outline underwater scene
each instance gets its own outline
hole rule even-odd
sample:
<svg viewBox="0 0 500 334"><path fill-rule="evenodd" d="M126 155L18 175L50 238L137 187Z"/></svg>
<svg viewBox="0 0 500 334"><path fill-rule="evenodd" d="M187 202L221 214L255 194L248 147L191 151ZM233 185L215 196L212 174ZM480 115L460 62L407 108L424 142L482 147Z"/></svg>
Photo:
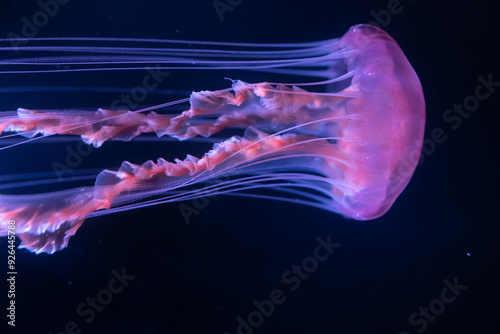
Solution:
<svg viewBox="0 0 500 334"><path fill-rule="evenodd" d="M6 0L0 3L0 259L4 273L1 285L2 333L46 333L53 334L110 333L329 334L498 333L499 226L496 163L499 151L497 133L500 77L495 55L497 19L488 1L452 5L408 0L372 1L272 1L222 0L173 2L153 1Z"/></svg>

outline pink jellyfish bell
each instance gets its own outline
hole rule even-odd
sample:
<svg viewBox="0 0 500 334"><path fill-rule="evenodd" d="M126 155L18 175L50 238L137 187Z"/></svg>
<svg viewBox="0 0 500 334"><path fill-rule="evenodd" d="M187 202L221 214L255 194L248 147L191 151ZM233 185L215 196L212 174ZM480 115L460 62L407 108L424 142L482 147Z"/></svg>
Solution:
<svg viewBox="0 0 500 334"><path fill-rule="evenodd" d="M167 136L180 140L188 140L195 137L208 142L213 135L227 129L241 131L241 135L224 138L202 157L187 156L184 160L167 161L161 158L138 165L124 161L118 171L104 170L98 175L94 185L57 192L25 195L0 195L0 236L8 235L8 221L15 221L16 234L22 238L22 246L31 251L52 253L67 246L69 239L87 218L162 203L178 201L215 194L226 194L280 200L314 206L360 220L374 219L385 213L408 183L418 162L423 139L425 119L425 103L419 79L396 42L382 30L368 25L353 26L341 39L301 44L266 44L198 43L202 45L218 45L222 49L152 49L145 59L144 48L117 48L113 55L114 46L87 48L70 45L64 52L94 52L93 56L66 56L4 60L14 68L1 73L69 72L138 69L116 67L139 50L138 63L153 61L162 64L162 69L177 70L187 69L216 70L234 69L293 76L323 78L319 81L300 83L249 83L234 81L231 89L192 93L189 99L190 108L180 113L164 112L159 106L133 111L116 111L100 109L96 112L61 110L40 111L23 109L0 113L0 132L16 132L33 140L53 135L78 135L87 143L98 147L108 140L131 140L144 133L156 133L157 137ZM40 51L43 47L26 47L24 51ZM52 64L65 65L67 69L52 69ZM245 47L242 51L223 49L236 46ZM132 41L112 39L109 44ZM202 190L192 189L194 184L203 184ZM163 40L156 43L189 43ZM68 39L72 41L92 41L96 39ZM224 59L214 61L215 55ZM59 49L44 47L53 52Z"/></svg>

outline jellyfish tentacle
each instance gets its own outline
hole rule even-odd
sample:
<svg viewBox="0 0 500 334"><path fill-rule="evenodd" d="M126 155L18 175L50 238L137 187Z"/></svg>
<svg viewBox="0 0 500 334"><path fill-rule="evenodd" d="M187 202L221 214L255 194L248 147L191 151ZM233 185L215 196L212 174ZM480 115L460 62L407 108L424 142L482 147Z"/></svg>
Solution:
<svg viewBox="0 0 500 334"><path fill-rule="evenodd" d="M159 137L167 135L183 141L198 136L208 137L229 127L245 127L271 123L278 125L306 122L318 117L308 108L302 108L310 103L317 105L326 102L331 103L349 98L350 91L332 96L323 97L322 103L317 93L313 94L297 87L289 87L285 85L272 85L267 83L249 84L236 80L233 84L234 93L227 90L193 92L190 98L191 108L177 115L152 112L145 114L140 112L99 109L95 112L57 111L46 112L19 108L16 114L9 113L0 117L0 132L17 132L31 139L38 134L49 135L55 134L80 135L85 143L100 147L106 140L119 140L128 141L143 133L156 133ZM205 118L216 116L216 120Z"/></svg>
<svg viewBox="0 0 500 334"><path fill-rule="evenodd" d="M167 192L172 189L181 187L187 183L183 181L176 184L172 180L219 168L230 157L239 164L251 161L271 150L280 147L286 148L303 139L304 135L288 134L274 137L255 129L248 131L258 138L249 139L236 136L217 144L200 159L188 155L186 159L169 162L161 158L155 163L150 160L139 166L125 161L118 171L103 170L98 176L94 187L85 187L50 193L31 195L0 195L0 237L8 234L7 222L13 219L16 223L16 232L22 241L21 247L37 253L53 253L66 247L70 237L74 235L87 216L98 210L107 209L126 202Z"/></svg>
<svg viewBox="0 0 500 334"><path fill-rule="evenodd" d="M20 237L22 241L21 247L37 253L43 252L52 253L66 247L70 238L82 224L86 216L92 212L98 206L92 203L93 191L92 186L45 194L25 195L0 195L0 237L8 234L7 222L14 221L16 235Z"/></svg>
<svg viewBox="0 0 500 334"><path fill-rule="evenodd" d="M148 114L137 113L129 111L115 111L99 109L95 112L80 112L63 111L45 112L18 108L17 115L5 116L0 117L0 130L4 132L8 131L17 132L27 137L31 138L40 133L44 135L61 134L82 136L83 141L97 147L101 146L103 142L110 139L123 140L128 140L142 133L154 132L156 128L164 126L169 123L170 115L162 115L152 112Z"/></svg>

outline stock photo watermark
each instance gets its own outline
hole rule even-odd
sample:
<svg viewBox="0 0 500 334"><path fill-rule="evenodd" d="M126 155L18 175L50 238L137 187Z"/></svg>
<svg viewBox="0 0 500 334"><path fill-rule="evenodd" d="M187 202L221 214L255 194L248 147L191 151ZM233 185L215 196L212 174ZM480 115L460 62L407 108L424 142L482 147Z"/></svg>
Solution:
<svg viewBox="0 0 500 334"><path fill-rule="evenodd" d="M147 73L142 79L142 83L132 88L129 93L123 93L110 104L110 108L113 110L117 110L121 109L128 110L138 107L140 103L144 101L150 92L158 87L170 73L162 70L158 66L155 68L148 68ZM70 173L82 163L84 159L83 158L88 156L92 153L93 149L92 145L88 145L80 141L76 146L66 145L65 149L67 153L63 162L57 161L52 161L51 166L60 183L65 175L65 174Z"/></svg>
<svg viewBox="0 0 500 334"><path fill-rule="evenodd" d="M242 0L213 0L212 4L221 22L223 22L225 18L224 16L226 12L233 12L236 7L240 5L244 1Z"/></svg>
<svg viewBox="0 0 500 334"><path fill-rule="evenodd" d="M80 334L82 331L82 326L85 324L90 324L96 318L97 314L101 312L128 286L130 282L134 280L136 276L131 275L126 273L126 269L124 266L119 273L116 269L110 270L113 276L109 281L106 287L98 291L95 295L89 296L82 302L76 306L75 313L80 319L79 321L71 320L66 323L62 331L54 332L49 332L49 334Z"/></svg>
<svg viewBox="0 0 500 334"><path fill-rule="evenodd" d="M373 10L370 11L370 15L375 19L367 23L374 26L380 28L384 28L388 26L391 22L393 17L397 15L401 14L405 7L401 3L401 1L397 0L388 0L387 4L385 9L381 9L377 11ZM408 0L406 1L410 2L413 0Z"/></svg>
<svg viewBox="0 0 500 334"><path fill-rule="evenodd" d="M254 310L244 317L240 316L236 318L237 325L235 334L252 334L258 328L264 324L265 319L270 318L275 311L277 306L282 305L287 299L287 293L293 292L297 291L305 280L309 279L312 274L317 271L319 264L328 260L335 250L342 245L331 241L331 235L327 235L326 239L319 237L316 239L317 245L314 249L311 256L306 257L298 264L294 264L288 269L283 272L281 276L281 280L282 284L286 285L288 289L283 289L277 288L270 291L269 298L259 301L255 299L252 303ZM230 334L228 331L223 334Z"/></svg>
<svg viewBox="0 0 500 334"><path fill-rule="evenodd" d="M451 130L456 131L462 126L464 120L469 118L473 112L478 110L482 102L490 98L500 85L500 81L494 81L492 73L486 76L480 75L477 78L478 83L474 89L474 93L465 97L461 103L454 103L452 107L444 111L442 118L445 123ZM412 174L412 167L415 163L419 166L424 163L426 159L435 153L437 146L444 143L448 140L450 131L440 127L436 127L430 131L431 136L423 139L422 150L416 150L409 155L407 159L401 155L399 158L401 162L397 172L397 177L406 178Z"/></svg>
<svg viewBox="0 0 500 334"><path fill-rule="evenodd" d="M451 281L446 278L443 282L445 287L441 291L439 297L432 300L424 307L420 306L417 311L411 314L408 319L409 324L412 328L412 331L402 331L398 334L423 333L428 328L429 324L435 321L445 310L446 306L456 301L457 299L468 287L467 285L459 284L457 276Z"/></svg>
<svg viewBox="0 0 500 334"><path fill-rule="evenodd" d="M16 280L17 274L16 261L15 230L15 226L16 222L13 220L9 220L7 223L7 236L8 250L7 269L8 267L7 276L8 289L7 296L9 301L7 311L7 322L9 326L16 327Z"/></svg>
<svg viewBox="0 0 500 334"><path fill-rule="evenodd" d="M143 102L147 97L150 92L158 87L164 80L164 79L170 75L170 72L161 70L158 65L154 68L147 68L147 73L142 79L141 85L138 85L132 88L129 93L120 95L120 98L115 99L111 104L111 109L116 110L121 108L125 108L128 110L138 107L138 103Z"/></svg>
<svg viewBox="0 0 500 334"><path fill-rule="evenodd" d="M23 40L23 38L33 38L37 36L40 30L46 26L50 21L53 18L60 12L62 6L67 4L72 0L39 0L37 3L40 9L33 14L30 18L24 15L21 19L20 35L12 31L7 34L7 38L11 39L10 42L16 53L19 52L18 47L23 44L27 44L29 40Z"/></svg>
<svg viewBox="0 0 500 334"><path fill-rule="evenodd" d="M205 190L201 189L198 191L205 195L199 195L190 202L181 202L178 206L179 211L181 214L186 225L189 225L191 222L192 216L198 216L211 202L211 200L218 196L217 192L210 194L211 190ZM216 186L225 182L229 181L229 177L224 177L219 179L214 180L214 183L209 186Z"/></svg>

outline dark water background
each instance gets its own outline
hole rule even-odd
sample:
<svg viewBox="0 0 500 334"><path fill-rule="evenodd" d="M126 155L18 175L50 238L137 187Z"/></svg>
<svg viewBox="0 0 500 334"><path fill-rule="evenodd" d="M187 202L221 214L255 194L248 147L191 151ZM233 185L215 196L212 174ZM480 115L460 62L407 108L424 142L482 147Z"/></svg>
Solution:
<svg viewBox="0 0 500 334"><path fill-rule="evenodd" d="M245 319L257 309L253 302L267 300L274 289L282 290L286 299L252 331L257 334L270 333L346 334L383 333L500 333L498 240L500 231L498 215L498 111L500 87L454 130L442 117L447 110L475 93L479 76L500 81L498 58L498 18L488 1L442 3L407 0L392 8L393 1L233 1L234 6L220 19L211 1L123 1L73 0L60 6L60 11L38 32L37 37L68 36L135 37L246 42L307 42L342 36L351 25L375 20L374 14L391 7L394 13L379 22L399 44L420 77L427 103L426 138L432 138L432 130L442 128L448 139L428 149L424 162L417 170L411 182L388 213L376 221L358 222L312 208L276 202L217 196L187 225L175 203L88 220L71 240L68 248L52 255L36 255L19 249L17 256L16 328L6 326L6 280L0 284L2 333L72 333L70 321L76 322L74 333L237 333L238 317ZM116 144L94 151L82 161L81 168L116 168L124 159L138 164L148 159L183 157L188 152L199 156L207 147L194 144ZM56 85L107 86L132 87L141 83L144 73L64 74L45 76L0 76L0 87ZM0 109L68 107L107 107L120 94L42 93L0 94ZM31 171L51 171L50 163L64 160L66 143L40 146L33 145L0 152L1 175ZM294 284L283 282L281 275L313 254L318 238L329 238L341 246L292 292ZM172 73L159 88L196 90L227 88L226 76L235 79L236 72ZM108 287L114 271L123 270L136 277L89 321L75 311L79 305ZM35 1L1 1L0 6L0 37L5 38L10 31L20 35L23 17L30 18L41 9ZM417 324L409 324L409 317L421 307L439 307L445 279L468 287L433 318L416 317ZM6 239L0 239L0 268L7 268ZM143 105L165 102L161 95L149 94Z"/></svg>

